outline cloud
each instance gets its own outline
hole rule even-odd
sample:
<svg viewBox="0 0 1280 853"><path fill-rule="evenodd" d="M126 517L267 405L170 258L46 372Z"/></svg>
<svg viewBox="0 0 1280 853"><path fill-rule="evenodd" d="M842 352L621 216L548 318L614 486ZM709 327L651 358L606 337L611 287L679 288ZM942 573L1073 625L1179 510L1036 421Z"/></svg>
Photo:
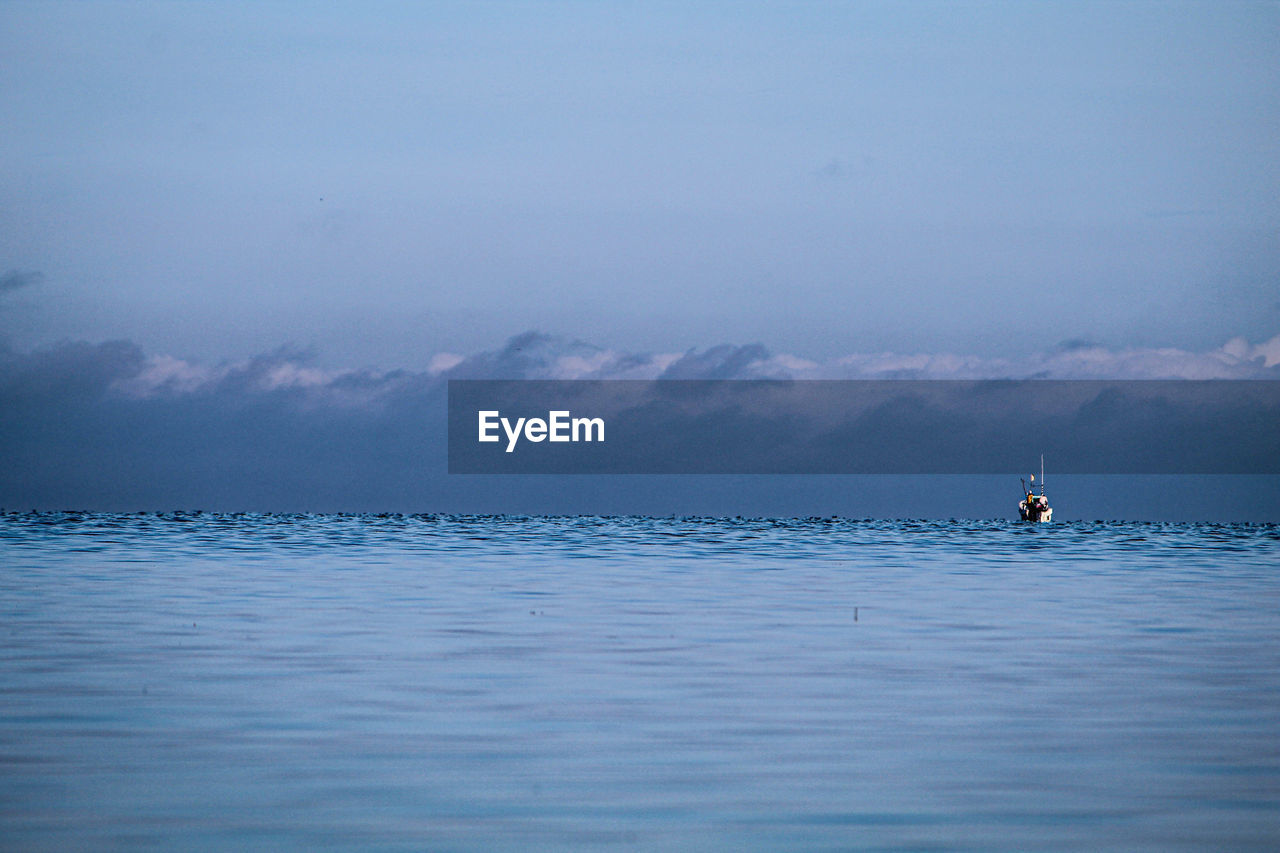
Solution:
<svg viewBox="0 0 1280 853"><path fill-rule="evenodd" d="M760 378L757 369L769 360L769 352L761 345L732 346L725 344L703 351L691 350L669 366L658 378L665 379L727 379Z"/></svg>
<svg viewBox="0 0 1280 853"><path fill-rule="evenodd" d="M680 353L635 353L603 348L583 341L530 332L510 338L502 348L466 356L440 352L423 371L319 368L311 353L286 346L242 361L208 365L167 355L148 355L128 340L93 344L75 342L25 353L0 351L0 384L8 393L39 396L112 394L131 399L164 398L186 395L234 397L279 396L314 405L374 405L409 389L441 384L450 379L651 379L674 380L753 379L1239 379L1280 379L1280 334L1256 345L1237 336L1215 350L1196 352L1169 348L1113 350L1087 341L1068 341L1051 351L1026 353L1020 358L992 358L944 353L856 353L821 362L789 354L773 354L761 344L721 345Z"/></svg>
<svg viewBox="0 0 1280 853"><path fill-rule="evenodd" d="M438 375L452 369L465 360L465 357L454 353L443 352L435 354L430 360L427 368L427 372L432 375Z"/></svg>
<svg viewBox="0 0 1280 853"><path fill-rule="evenodd" d="M680 356L627 353L604 348L576 339L570 339L529 331L511 338L500 350L484 352L458 360L449 368L439 372L443 378L466 379L654 379Z"/></svg>
<svg viewBox="0 0 1280 853"><path fill-rule="evenodd" d="M44 275L38 271L31 271L11 270L0 276L0 293L11 291L38 284L44 280Z"/></svg>
<svg viewBox="0 0 1280 853"><path fill-rule="evenodd" d="M1256 345L1238 337L1216 349L1200 352L1169 348L1138 348L1112 349L1084 339L1065 341L1049 351L1020 352L1003 359L952 353L855 353L819 362L794 354L774 354L761 344L721 345L674 354L628 353L530 331L511 339L502 349L459 359L446 369L433 372L447 378L492 379L1069 379L1280 379L1280 334Z"/></svg>
<svg viewBox="0 0 1280 853"><path fill-rule="evenodd" d="M28 353L0 352L0 444L7 461L0 473L0 506L84 507L109 509L192 508L279 510L365 508L393 505L421 506L439 492L443 439L443 385L423 375L403 372L326 371L313 366L307 354L286 348L242 362L209 367L166 356L148 356L128 341L99 344L69 343Z"/></svg>
<svg viewBox="0 0 1280 853"><path fill-rule="evenodd" d="M788 354L774 354L761 344L721 345L679 353L636 353L604 348L579 340L529 332L510 338L501 348L468 356L440 352L423 371L320 368L310 352L286 346L242 361L209 365L165 355L147 355L133 342L67 343L26 353L0 351L0 386L12 395L109 394L135 399L183 396L280 396L315 404L370 405L411 388L440 384L450 379L660 379L665 380L766 379L1280 379L1280 334L1256 345L1238 336L1213 351L1197 352L1175 349L1111 349L1086 341L1069 341L1050 351L1026 353L1019 358L992 358L944 353L856 353L822 362Z"/></svg>
<svg viewBox="0 0 1280 853"><path fill-rule="evenodd" d="M74 342L25 353L8 350L0 353L0 393L7 401L42 400L80 402L96 399L108 393L113 383L135 376L147 365L148 359L137 345L127 341L111 341L98 344Z"/></svg>
<svg viewBox="0 0 1280 853"><path fill-rule="evenodd" d="M0 506L118 509L214 508L235 510L590 511L642 511L628 499L636 485L606 478L593 485L593 503L578 505L559 495L578 492L583 482L552 477L517 478L451 477L446 474L447 379L832 379L1053 377L1280 379L1280 335L1258 344L1237 338L1205 353L1171 349L1112 349L1088 343L1004 360L943 353L856 353L823 362L771 351L759 344L720 345L678 353L629 352L529 331L495 349L466 356L442 354L425 371L320 368L310 353L287 347L244 360L211 365L144 351L133 342L68 343L23 353L0 345L0 450L7 462L0 471ZM833 455L845 444L948 422L928 407L891 400L882 411L841 429L811 430ZM741 412L707 411L700 427L724 435L726 449L796 428L783 413L742 407ZM1102 402L1070 421L1071 412L1046 415L1058 430L1123 437L1127 421ZM1180 440L1162 427L1165 413L1153 404L1136 411L1134 423L1164 443ZM651 489L647 512L687 505L687 485ZM1273 420L1255 423L1255 439L1274 433ZM1204 436L1217 435L1211 411L1202 422ZM744 496L761 487L746 481Z"/></svg>

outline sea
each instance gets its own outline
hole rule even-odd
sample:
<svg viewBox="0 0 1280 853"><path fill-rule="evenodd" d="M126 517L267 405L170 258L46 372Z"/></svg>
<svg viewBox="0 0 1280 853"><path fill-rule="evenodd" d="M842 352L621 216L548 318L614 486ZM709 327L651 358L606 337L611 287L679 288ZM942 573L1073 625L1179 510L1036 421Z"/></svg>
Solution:
<svg viewBox="0 0 1280 853"><path fill-rule="evenodd" d="M0 514L0 850L356 850L367 851L686 850L807 851L1274 850L1280 847L1280 526L1263 524L726 518L16 513Z"/></svg>

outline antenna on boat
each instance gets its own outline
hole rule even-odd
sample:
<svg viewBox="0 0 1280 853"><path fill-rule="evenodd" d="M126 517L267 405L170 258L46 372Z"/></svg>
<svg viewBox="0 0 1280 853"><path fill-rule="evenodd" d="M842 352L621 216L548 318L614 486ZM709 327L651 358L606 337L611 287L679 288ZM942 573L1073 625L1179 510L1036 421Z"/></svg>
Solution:
<svg viewBox="0 0 1280 853"><path fill-rule="evenodd" d="M1041 493L1043 496L1045 492L1044 477L1044 458L1042 453L1041 456Z"/></svg>

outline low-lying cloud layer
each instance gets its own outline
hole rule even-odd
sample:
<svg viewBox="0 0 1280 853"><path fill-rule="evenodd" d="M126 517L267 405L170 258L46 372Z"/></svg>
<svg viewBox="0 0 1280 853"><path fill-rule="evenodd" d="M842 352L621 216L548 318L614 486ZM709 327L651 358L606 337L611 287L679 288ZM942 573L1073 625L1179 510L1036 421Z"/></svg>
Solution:
<svg viewBox="0 0 1280 853"><path fill-rule="evenodd" d="M113 372L111 391L135 397L211 392L224 387L259 393L286 391L314 401L324 397L337 404L373 403L384 395L449 379L988 379L1280 379L1280 334L1258 345L1236 337L1214 351L1194 352L1172 348L1115 350L1087 342L1069 341L1049 350L1021 352L1016 357L994 358L945 353L855 353L820 363L794 354L773 354L760 344L720 345L678 353L633 353L528 331L509 340L502 348L468 356L440 352L423 371L325 370L315 367L309 353L284 348L241 362L210 366L161 355L144 356L133 344L103 343L97 350ZM22 355L6 352L0 369L8 376L26 369L36 373L69 359L93 361L93 348L80 343ZM82 365L92 376L101 373L102 365Z"/></svg>
<svg viewBox="0 0 1280 853"><path fill-rule="evenodd" d="M1017 378L1080 379L1280 379L1280 334L1256 346L1239 337L1210 352L1193 352L1171 348L1114 350L1085 341L1068 341L1048 351L1021 351L1015 356L996 359L946 353L854 353L822 363L797 355L772 353L760 344L722 345L679 353L630 353L529 332L511 339L503 349L457 360L441 373L451 378L486 379L986 379Z"/></svg>
<svg viewBox="0 0 1280 853"><path fill-rule="evenodd" d="M1113 350L1082 342L1002 360L945 354L862 353L824 362L770 352L761 345L721 346L667 354L631 353L530 332L512 338L501 348L463 357L442 352L423 370L335 370L319 368L306 352L283 348L245 361L211 365L145 352L130 342L71 343L24 353L0 346L0 444L7 462L0 474L0 507L135 509L200 508L278 510L684 511L671 496L687 490L687 484L655 486L649 503L635 505L636 481L606 477L593 480L579 503L563 501L564 477L451 477L446 474L446 388L448 379L980 379L984 378L1125 379L1280 379L1280 335L1257 345L1237 339L1207 353L1176 350ZM724 495L724 512L742 512L743 487ZM580 496L588 478L570 479ZM750 488L778 491L748 477Z"/></svg>

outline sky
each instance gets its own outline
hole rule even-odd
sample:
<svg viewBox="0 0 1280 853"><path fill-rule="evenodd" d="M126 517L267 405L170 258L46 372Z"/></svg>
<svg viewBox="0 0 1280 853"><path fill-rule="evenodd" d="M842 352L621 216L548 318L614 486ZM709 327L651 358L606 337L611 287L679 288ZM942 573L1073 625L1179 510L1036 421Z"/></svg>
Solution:
<svg viewBox="0 0 1280 853"><path fill-rule="evenodd" d="M1045 376L1057 378L1276 378L1280 355L1280 4L1274 3L161 3L6 2L0 10L0 374L9 398L9 451L33 466L0 494L64 504L83 486L73 477L51 493L52 461L30 426L103 393L138 402L179 393L229 394L233 378L277 371L221 405L249 412L252 394L413 377L426 386L460 366L472 376L653 377L679 362L686 374L818 378ZM512 341L537 341L537 363L512 366ZM92 379L55 383L70 365Z"/></svg>
<svg viewBox="0 0 1280 853"><path fill-rule="evenodd" d="M1213 348L1238 335L1257 344L1280 331L1280 5L1273 3L587 3L289 4L12 2L0 5L0 164L0 265L43 276L40 287L6 298L5 334L23 348L64 339L132 339L151 351L210 360L251 356L286 343L312 349L329 364L422 368L437 351L478 352L530 328L636 351L753 343L818 359L864 351L954 351L984 355L1081 339L1110 346Z"/></svg>

